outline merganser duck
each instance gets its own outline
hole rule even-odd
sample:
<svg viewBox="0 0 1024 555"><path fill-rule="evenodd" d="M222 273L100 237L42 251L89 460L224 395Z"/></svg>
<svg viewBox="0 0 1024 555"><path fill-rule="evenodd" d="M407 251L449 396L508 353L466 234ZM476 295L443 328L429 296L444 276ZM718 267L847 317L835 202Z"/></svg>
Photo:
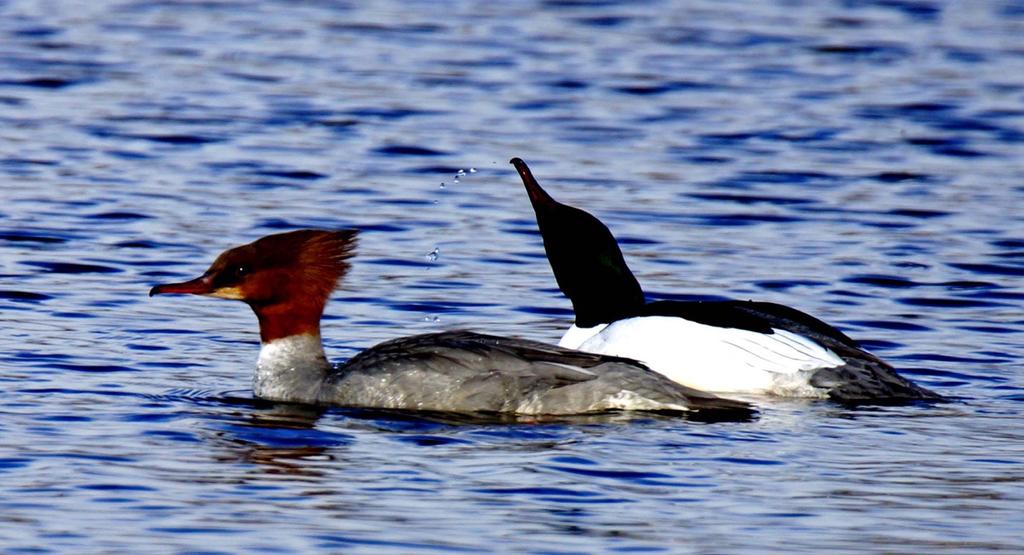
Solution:
<svg viewBox="0 0 1024 555"><path fill-rule="evenodd" d="M560 341L559 346L595 353L632 358L688 387L724 394L745 394L834 399L843 402L899 402L942 397L898 375L893 368L837 329L799 310L775 303L733 300L719 301L668 301L646 302L641 286L630 270L612 233L596 218L583 210L557 202L540 187L524 160L514 157L511 161L521 177L533 207L544 247L560 290L571 300L576 320Z"/></svg>
<svg viewBox="0 0 1024 555"><path fill-rule="evenodd" d="M458 331L411 336L384 342L335 367L327 362L320 337L320 320L329 297L347 272L356 241L355 230L332 231L307 229L266 236L252 243L227 250L218 257L205 273L191 281L153 286L150 295L179 293L245 301L258 317L261 344L253 385L254 396L272 401L385 409L559 415L590 413L616 410L695 411L713 418L749 418L753 412L747 403L724 399L677 384L632 360L573 351L533 341Z"/></svg>

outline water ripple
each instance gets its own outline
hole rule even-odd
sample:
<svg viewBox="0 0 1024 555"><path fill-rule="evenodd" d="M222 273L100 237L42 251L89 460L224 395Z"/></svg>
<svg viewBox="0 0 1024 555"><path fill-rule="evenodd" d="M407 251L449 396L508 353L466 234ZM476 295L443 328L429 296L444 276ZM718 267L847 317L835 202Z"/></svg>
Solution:
<svg viewBox="0 0 1024 555"><path fill-rule="evenodd" d="M1024 11L1016 2L867 1L834 3L541 1L530 3L368 3L166 2L12 2L0 5L0 178L0 382L6 386L0 426L0 510L11 524L0 540L4 552L376 552L762 552L785 534L787 552L1019 552L1022 495L1012 473L1021 463L1023 290L1024 223L1016 213L1024 192L1020 32ZM526 158L555 199L593 211L613 230L651 299L752 299L786 303L834 323L914 379L955 399L939 406L847 407L826 402L757 400L762 416L749 422L707 422L657 415L610 414L568 418L520 418L292 406L253 399L250 381L259 343L254 317L243 304L203 298L147 298L153 283L198 276L220 250L275 231L311 226L361 229L360 250L347 280L328 308L322 332L336 361L394 336L462 327L555 342L570 322L572 310L552 278L528 200L507 159Z"/></svg>

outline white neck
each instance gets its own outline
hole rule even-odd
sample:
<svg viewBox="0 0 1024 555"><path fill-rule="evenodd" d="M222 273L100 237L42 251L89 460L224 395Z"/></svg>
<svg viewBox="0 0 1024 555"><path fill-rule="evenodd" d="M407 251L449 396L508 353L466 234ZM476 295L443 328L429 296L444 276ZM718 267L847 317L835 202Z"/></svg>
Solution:
<svg viewBox="0 0 1024 555"><path fill-rule="evenodd" d="M262 344L253 383L253 394L259 398L276 401L307 403L316 403L320 389L330 367L324 353L320 336L316 334L300 334L273 340Z"/></svg>

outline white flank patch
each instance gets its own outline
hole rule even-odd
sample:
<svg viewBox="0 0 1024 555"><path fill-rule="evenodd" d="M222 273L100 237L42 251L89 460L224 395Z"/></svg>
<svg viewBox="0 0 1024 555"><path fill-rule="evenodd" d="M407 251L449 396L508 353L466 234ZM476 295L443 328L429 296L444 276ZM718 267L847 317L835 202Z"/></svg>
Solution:
<svg viewBox="0 0 1024 555"><path fill-rule="evenodd" d="M685 412L692 410L684 405L655 401L629 390L623 390L599 399L592 404L580 409L581 413L605 412L611 410L635 410L639 411L666 410ZM528 414L535 415L551 413L558 413L557 407L546 407L541 398L533 397L517 407L515 412L519 414ZM548 409L555 408L554 412Z"/></svg>
<svg viewBox="0 0 1024 555"><path fill-rule="evenodd" d="M563 368L570 371L574 373L579 373L591 376L595 376L596 374L590 370L582 367L573 365L571 364L554 362L550 362L551 365Z"/></svg>
<svg viewBox="0 0 1024 555"><path fill-rule="evenodd" d="M672 403L665 403L652 400L636 393L632 391L624 390L611 397L602 401L598 405L600 410L609 410L613 409L624 410L668 410L686 412L690 411L689 407Z"/></svg>
<svg viewBox="0 0 1024 555"><path fill-rule="evenodd" d="M822 394L806 382L813 370L846 364L838 355L808 339L787 331L775 329L773 334L764 334L745 330L704 325L676 317L650 316L621 320L598 330L575 348L584 351L636 359L642 361L652 369L686 386L705 391L736 393L817 396ZM583 332L574 326L565 336L576 333Z"/></svg>

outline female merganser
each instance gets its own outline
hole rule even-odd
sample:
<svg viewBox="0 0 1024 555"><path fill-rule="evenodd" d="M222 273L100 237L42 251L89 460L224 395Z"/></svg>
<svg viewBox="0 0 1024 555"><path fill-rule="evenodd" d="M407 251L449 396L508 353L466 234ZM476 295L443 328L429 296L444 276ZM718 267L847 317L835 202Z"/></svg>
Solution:
<svg viewBox="0 0 1024 555"><path fill-rule="evenodd" d="M262 342L253 383L254 396L273 401L388 409L408 409L453 412L484 412L535 415L560 415L622 410L698 411L716 418L747 418L753 413L748 404L718 397L681 386L636 362L615 357L584 353L526 340L455 331L412 336L386 342L362 352L340 366L331 366L325 357L320 336L320 320L327 300L347 271L355 243L356 231L301 230L271 235L222 253L203 275L188 282L153 286L150 295L173 293L201 295L245 301L258 317Z"/></svg>
<svg viewBox="0 0 1024 555"><path fill-rule="evenodd" d="M833 327L796 309L774 303L747 301L668 301L646 302L643 291L626 264L616 240L606 226L588 212L555 201L539 185L524 161L516 157L511 160L523 181L533 207L549 263L561 291L571 300L576 320L560 341L559 346L596 353L632 358L686 386L709 392L828 398L846 402L895 402L942 397L899 376L890 365L860 347L858 343Z"/></svg>

